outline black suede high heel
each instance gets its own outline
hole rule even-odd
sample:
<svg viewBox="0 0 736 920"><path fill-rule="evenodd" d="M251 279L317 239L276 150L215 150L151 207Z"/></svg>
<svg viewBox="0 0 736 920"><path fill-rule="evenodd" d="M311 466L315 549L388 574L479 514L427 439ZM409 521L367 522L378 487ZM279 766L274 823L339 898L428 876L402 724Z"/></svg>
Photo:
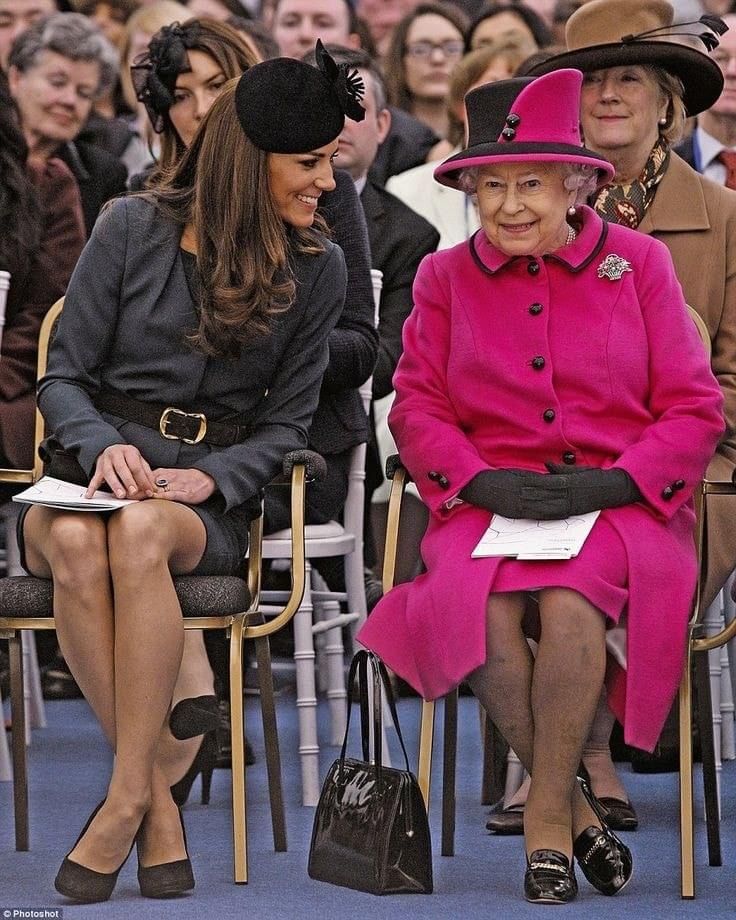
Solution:
<svg viewBox="0 0 736 920"><path fill-rule="evenodd" d="M179 818L181 825L185 849L187 856L182 859L146 867L140 865L140 842L137 837L139 861L137 875L141 895L148 898L160 899L174 897L194 888L195 882L191 862L188 855L187 837L182 814L179 807Z"/></svg>
<svg viewBox="0 0 736 920"><path fill-rule="evenodd" d="M186 803L196 776L202 773L201 804L209 804L210 798L211 781L218 754L218 746L215 732L211 731L204 735L199 749L191 765L184 775L178 782L171 786L171 792L174 802L181 807Z"/></svg>
<svg viewBox="0 0 736 920"><path fill-rule="evenodd" d="M69 859L69 854L66 855L56 876L54 884L57 891L66 897L80 903L95 903L108 900L113 892L120 870L127 860L132 849L132 842L130 850L117 870L109 873L102 873L75 862ZM106 800L102 800L96 807L88 819L69 853L71 853L86 832Z"/></svg>
<svg viewBox="0 0 736 920"><path fill-rule="evenodd" d="M587 880L601 893L609 896L617 894L629 883L633 873L633 861L631 851L609 827L600 804L593 794L586 780L579 776L578 781L586 800L600 822L601 827L590 826L581 832L573 843L573 852Z"/></svg>
<svg viewBox="0 0 736 920"><path fill-rule="evenodd" d="M219 712L217 696L212 695L181 699L173 708L169 718L169 726L173 736L178 740L185 740L217 729L219 722Z"/></svg>

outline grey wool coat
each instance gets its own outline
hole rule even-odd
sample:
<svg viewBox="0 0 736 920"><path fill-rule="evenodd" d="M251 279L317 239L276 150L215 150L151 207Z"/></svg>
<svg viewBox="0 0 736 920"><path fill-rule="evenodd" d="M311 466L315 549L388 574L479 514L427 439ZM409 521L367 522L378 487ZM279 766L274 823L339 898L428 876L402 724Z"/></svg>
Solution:
<svg viewBox="0 0 736 920"><path fill-rule="evenodd" d="M196 309L189 292L180 253L181 228L164 217L149 200L134 197L118 199L100 217L70 281L58 330L50 352L47 373L39 384L39 404L49 429L64 448L76 455L84 471L91 473L100 452L114 443L134 443L152 467L199 468L213 477L229 511L255 497L280 469L284 453L304 447L328 357L327 339L342 309L347 276L341 249L325 239L325 251L317 255L294 254L291 264L296 281L296 300L288 310L274 316L270 333L253 341L237 358L214 358L194 349L185 338L198 327ZM165 404L220 420L246 413L252 428L245 442L224 448L164 439L157 431L100 411L91 402L95 392L111 389L139 400Z"/></svg>

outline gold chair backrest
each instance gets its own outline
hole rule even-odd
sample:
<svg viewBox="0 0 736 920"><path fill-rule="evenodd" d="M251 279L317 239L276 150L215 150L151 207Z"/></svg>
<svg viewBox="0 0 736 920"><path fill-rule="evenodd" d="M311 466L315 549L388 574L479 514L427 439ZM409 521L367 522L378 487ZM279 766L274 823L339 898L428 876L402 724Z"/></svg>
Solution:
<svg viewBox="0 0 736 920"><path fill-rule="evenodd" d="M63 297L54 303L47 313L42 324L39 335L37 365L37 382L45 375L47 366L48 352L64 303ZM38 448L45 435L43 417L37 405L35 423L33 481L35 482L43 476L43 462L38 453Z"/></svg>
<svg viewBox="0 0 736 920"><path fill-rule="evenodd" d="M712 344L709 331L704 321L694 308L688 304L687 307L688 312L696 327L708 355L710 357L712 350Z"/></svg>

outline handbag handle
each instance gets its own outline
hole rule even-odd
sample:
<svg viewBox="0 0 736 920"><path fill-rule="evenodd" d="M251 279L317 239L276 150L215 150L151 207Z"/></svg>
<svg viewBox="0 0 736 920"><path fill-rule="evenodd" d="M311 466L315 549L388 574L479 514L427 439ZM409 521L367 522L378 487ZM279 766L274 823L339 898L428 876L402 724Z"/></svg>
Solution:
<svg viewBox="0 0 736 920"><path fill-rule="evenodd" d="M357 674L358 680L360 709L361 713L361 736L364 761L373 763L379 785L382 778L382 711L381 688L383 688L404 758L406 770L410 771L408 756L401 731L393 692L385 665L376 655L366 650L359 650L352 658L348 680L348 689L352 689ZM370 744L368 693L368 670L369 666L371 671L373 696L373 756L371 759ZM342 765L346 755L352 707L352 701L348 706L345 734L339 758Z"/></svg>

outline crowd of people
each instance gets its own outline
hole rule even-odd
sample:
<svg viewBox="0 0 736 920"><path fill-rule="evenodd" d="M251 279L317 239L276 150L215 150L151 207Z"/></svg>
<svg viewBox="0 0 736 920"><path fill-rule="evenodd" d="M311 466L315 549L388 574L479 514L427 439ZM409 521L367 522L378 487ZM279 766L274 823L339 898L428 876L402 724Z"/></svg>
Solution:
<svg viewBox="0 0 736 920"><path fill-rule="evenodd" d="M138 501L111 515L81 515L25 505L16 525L25 570L54 581L58 648L42 648L44 693L51 698L85 695L116 755L108 790L58 871L56 888L77 902L106 900L134 843L142 895L169 898L195 886L180 812L196 777L226 763L228 673L222 638L183 630L172 575L235 573L247 550L247 526L265 494L265 531L289 527L288 498L268 486L286 450L307 446L324 456L329 474L306 494L308 524L341 518L353 450L366 442L365 585L371 613L358 637L416 692L433 699L465 681L528 771L524 785L490 814L489 831L525 835L525 898L542 904L570 901L577 892L574 861L597 890L615 895L632 877L632 853L613 831L635 830L639 818L612 761L610 739L617 718L628 745L666 761L668 718L680 675L695 574L693 492L703 475L731 480L736 464L736 64L736 4L726 0L223 0L0 0L0 268L11 273L0 365L0 468L32 465L36 396L51 436L44 450L71 455L85 485ZM550 520L601 512L577 557L555 561L470 556L492 516ZM387 505L386 457L397 450L413 477L403 513L396 589L381 598L380 570ZM736 565L736 540L724 499L710 513L706 605L713 600ZM53 301L67 295L45 376L36 389L35 362L40 324ZM344 584L340 559L318 564L331 589ZM710 364L687 307L701 316L711 339ZM377 317L370 268L383 273ZM358 389L371 378L373 400L367 415Z"/></svg>

